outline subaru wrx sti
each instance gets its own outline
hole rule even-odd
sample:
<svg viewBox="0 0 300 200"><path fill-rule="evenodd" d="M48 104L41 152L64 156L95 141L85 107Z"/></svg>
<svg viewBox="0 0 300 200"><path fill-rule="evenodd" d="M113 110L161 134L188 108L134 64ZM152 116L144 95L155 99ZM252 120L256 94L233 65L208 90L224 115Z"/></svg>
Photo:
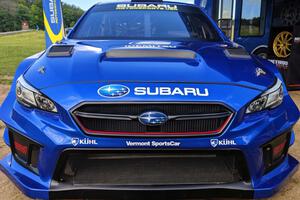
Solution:
<svg viewBox="0 0 300 200"><path fill-rule="evenodd" d="M294 144L295 136L293 128L299 117L299 111L289 95L281 75L274 65L265 60L249 54L240 46L231 42L199 7L182 3L160 2L119 2L113 3L97 4L85 13L66 38L42 52L26 59L18 67L11 89L0 110L0 118L5 124L4 141L12 150L0 163L1 169L28 197L42 199L71 198L178 199L209 197L262 198L272 196L298 167L298 161L288 154L289 147Z"/></svg>

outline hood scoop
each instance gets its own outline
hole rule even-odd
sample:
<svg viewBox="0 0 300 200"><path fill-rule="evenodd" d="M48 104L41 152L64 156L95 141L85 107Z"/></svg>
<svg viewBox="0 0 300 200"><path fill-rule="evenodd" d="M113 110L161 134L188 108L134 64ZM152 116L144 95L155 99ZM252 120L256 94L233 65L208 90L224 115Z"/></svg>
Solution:
<svg viewBox="0 0 300 200"><path fill-rule="evenodd" d="M105 57L109 59L124 59L129 58L127 59L134 58L157 58L176 59L183 59L194 60L196 57L196 53L192 51L188 50L183 50L173 49L175 50L167 49L114 49L107 51Z"/></svg>
<svg viewBox="0 0 300 200"><path fill-rule="evenodd" d="M49 50L47 54L47 57L68 57L72 56L73 53L74 45L54 45L56 46L52 46Z"/></svg>
<svg viewBox="0 0 300 200"><path fill-rule="evenodd" d="M234 59L251 59L251 56L249 54L244 48L239 47L237 48L226 48L224 51L225 55L229 58Z"/></svg>

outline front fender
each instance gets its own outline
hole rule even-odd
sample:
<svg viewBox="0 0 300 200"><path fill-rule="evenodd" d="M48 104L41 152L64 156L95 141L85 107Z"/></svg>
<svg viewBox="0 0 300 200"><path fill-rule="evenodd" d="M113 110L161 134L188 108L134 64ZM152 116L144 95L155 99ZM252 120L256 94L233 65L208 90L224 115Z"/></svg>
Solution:
<svg viewBox="0 0 300 200"><path fill-rule="evenodd" d="M43 51L38 53L23 60L18 67L15 73L13 81L9 92L6 98L0 107L0 120L3 120L4 117L10 114L15 98L15 92L16 82L19 77L38 59L43 55L45 51Z"/></svg>
<svg viewBox="0 0 300 200"><path fill-rule="evenodd" d="M261 66L267 70L275 74L276 78L277 76L284 84L284 80L280 72L276 66L276 65L269 61L258 56L254 55L252 57L261 64Z"/></svg>

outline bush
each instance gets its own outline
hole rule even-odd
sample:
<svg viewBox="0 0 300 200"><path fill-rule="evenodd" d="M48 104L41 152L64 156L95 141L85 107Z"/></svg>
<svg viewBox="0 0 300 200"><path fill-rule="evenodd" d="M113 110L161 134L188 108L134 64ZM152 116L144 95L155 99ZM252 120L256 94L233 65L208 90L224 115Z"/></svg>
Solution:
<svg viewBox="0 0 300 200"><path fill-rule="evenodd" d="M7 11L1 8L0 9L0 32L4 32L11 31L20 30L21 28L21 23L17 18L17 17L11 14Z"/></svg>

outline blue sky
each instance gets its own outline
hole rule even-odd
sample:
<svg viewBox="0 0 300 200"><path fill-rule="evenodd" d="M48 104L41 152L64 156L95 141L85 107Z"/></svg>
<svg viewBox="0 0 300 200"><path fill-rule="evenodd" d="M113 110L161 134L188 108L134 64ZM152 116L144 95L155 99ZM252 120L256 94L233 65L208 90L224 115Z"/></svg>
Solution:
<svg viewBox="0 0 300 200"><path fill-rule="evenodd" d="M96 3L100 2L102 0L63 0L61 1L66 3L75 5L85 10L86 10Z"/></svg>

